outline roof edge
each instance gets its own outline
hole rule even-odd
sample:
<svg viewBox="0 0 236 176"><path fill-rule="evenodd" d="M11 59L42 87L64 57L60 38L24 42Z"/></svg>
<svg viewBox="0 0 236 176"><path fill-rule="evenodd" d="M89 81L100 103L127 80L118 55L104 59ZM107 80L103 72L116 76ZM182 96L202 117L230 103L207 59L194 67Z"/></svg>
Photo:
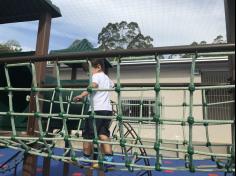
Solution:
<svg viewBox="0 0 236 176"><path fill-rule="evenodd" d="M42 0L49 5L51 9L52 8L56 13L57 11L57 16L53 17L56 18L63 16L62 15L59 7L57 7L54 3L53 5L52 1L48 0Z"/></svg>

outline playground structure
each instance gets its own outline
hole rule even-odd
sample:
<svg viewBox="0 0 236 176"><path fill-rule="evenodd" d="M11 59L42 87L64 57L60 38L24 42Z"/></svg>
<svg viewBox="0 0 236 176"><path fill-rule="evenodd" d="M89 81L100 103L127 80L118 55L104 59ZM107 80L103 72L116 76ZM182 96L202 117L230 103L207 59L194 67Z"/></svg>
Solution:
<svg viewBox="0 0 236 176"><path fill-rule="evenodd" d="M145 55L155 55L156 63L156 84L152 87L133 87L128 88L122 87L120 80L120 64L122 60L122 56L131 55L143 55L138 51L120 51L117 61L117 83L116 88L112 89L106 91L114 91L118 94L117 113L111 117L105 117L117 121L117 132L114 133L111 144L120 146L123 152L125 159L125 163L113 163L120 170L124 170L128 169L133 170L172 170L179 169L181 170L188 169L192 172L199 171L208 171L213 168L202 168L194 167L194 163L193 156L197 154L211 157L218 164L214 171L233 172L234 155L233 146L231 146L231 151L227 154L218 154L212 152L211 147L215 145L211 143L209 136L207 134L207 142L204 144L195 144L192 140L191 129L196 125L204 125L206 129L211 125L228 124L234 125L234 121L219 121L205 120L201 121L195 120L192 114L194 106L193 101L193 96L195 91L199 90L220 89L225 88L234 91L235 85L217 85L203 86L194 84L194 79L195 65L199 55L204 55L205 52L219 52L220 49L226 55L231 54L235 47L234 44L218 46L190 47L177 48L174 52L178 53L183 51L192 53L196 52L193 58L189 87L162 87L159 81L160 71L160 61L158 58L158 53L162 53L171 50L164 48L159 48L144 50L146 53ZM77 132L74 136L69 134L67 120L80 121L85 118L89 118L93 117L94 122L98 118L105 118L97 116L88 116L81 112L80 116L79 114L69 114L70 106L74 103L71 101L75 91L79 91L88 90L89 92L98 91L104 91L90 88L66 88L61 85L59 68L62 63L91 63L86 59L77 60L80 58L106 57L110 57L116 55L116 51L104 53L100 52L86 53L67 55L47 56L35 57L9 58L1 61L10 63L4 66L6 79L6 86L0 88L1 91L5 91L9 97L9 107L10 111L4 112L0 112L2 116L10 118L12 123L12 131L11 136L1 137L1 142L9 147L26 151L31 154L38 155L66 162L70 162L79 158L75 153L79 150L73 146L72 142L81 142L86 141L79 137L80 122L77 127ZM149 91L152 90L156 92L155 111L155 115L151 118L147 119L142 117L138 118L126 117L122 115L121 93L124 91ZM161 119L160 108L166 105L160 104L159 93L164 90L169 90L173 91L180 90L185 90L189 91L189 103L183 102L184 106L188 107L189 113L188 119ZM160 138L161 126L168 124L185 126L189 126L189 139L182 142L186 149L175 149L162 147L162 145L168 143ZM56 57L58 61L56 66L57 74L57 83L56 87L49 88L39 87L36 82L35 62L45 59L52 60ZM13 108L12 93L16 91L28 92L35 96L36 112L31 113L15 112ZM12 84L9 72L10 68L28 66L31 70L33 81L32 87L17 88L11 86ZM15 129L14 120L15 116L19 117L31 116L35 116L38 124L38 129L35 131L38 136L20 136ZM186 154L186 166L178 168L166 168L161 166L162 156L160 151L172 151ZM150 121L154 123L156 127L156 141L149 141L150 145L144 145L140 135L140 131L134 132L130 123L131 121L140 125ZM155 166L144 166L135 164L137 160L155 156L146 153L146 149L151 149L156 151L157 162ZM63 141L69 144L63 155L59 156L53 153L54 141ZM49 132L50 121L54 119L62 121L63 127L60 133L53 134ZM41 101L52 103L49 112L42 112ZM209 147L209 152L193 150L195 145L201 145ZM41 98L42 92L51 92L51 99L45 99ZM52 113L52 108L54 104L60 104L60 111L56 113ZM104 141L99 141L97 136L91 142L98 146ZM98 149L98 155L101 160L91 162L102 164L102 153ZM63 95L66 92L70 92L69 99L66 101ZM43 128L43 119L47 119L47 128ZM203 107L206 108L211 104L207 104L204 99ZM129 153L133 148L135 152ZM222 103L233 103L232 102L219 102ZM90 85L91 83L91 72L90 74ZM14 63L23 61L24 59L23 63ZM55 98L57 93L58 99ZM65 110L64 103L67 107ZM66 155L70 152L69 156ZM67 62L67 58L70 58Z"/></svg>
<svg viewBox="0 0 236 176"><path fill-rule="evenodd" d="M45 157L45 165L48 165L45 170L44 175L49 174L49 159L54 159L69 163L79 160L77 153L78 149L72 144L75 142L80 143L86 141L80 137L79 132L83 119L90 118L94 121L98 118L105 118L100 117L95 114L91 116L86 116L86 102L80 104L81 112L73 112L69 110L73 106L78 106L71 101L74 95L80 91L87 90L91 93L95 91L108 91L117 93L116 112L113 116L107 118L112 119L116 124L110 144L119 147L122 152L114 154L124 156L124 162L113 162L118 170L140 171L140 175L151 175L152 170L162 171L163 170L188 170L191 172L206 171L219 171L227 173L235 172L234 163L235 158L234 129L234 113L232 108L232 120L225 121L213 120L198 120L194 119L193 110L195 105L193 100L195 91L202 91L204 96L205 90L218 89L228 89L232 91L232 98L235 87L233 75L231 84L223 85L201 85L195 84L194 75L196 62L199 57L208 53L219 55L219 54L229 56L229 59L234 60L235 44L213 45L200 46L196 47L190 46L168 47L138 50L113 51L103 52L92 52L74 53L55 55L47 55L46 51L49 35L39 35L39 40L44 42L38 44L38 52L36 52L36 56L4 58L0 59L1 70L4 70L4 80L0 86L0 93L6 98L0 103L4 102L5 109L0 110L0 117L10 119L11 123L11 131L0 136L0 142L7 147L20 150L27 154L24 160L24 169L30 172L24 174L34 175L34 169L36 161L35 156L41 156ZM81 88L79 84L77 88L65 87L61 84L60 73L60 66L63 64L75 64L88 63L91 70L90 58L116 58L117 66L117 84L114 89L104 90L93 89L90 87L91 83L91 72L90 72L88 88ZM138 85L131 87L123 87L120 77L120 73L122 58L128 56L152 56L156 61L156 82L153 86L139 87ZM163 86L160 82L161 67L158 55L163 54L181 54L190 52L193 56L191 67L190 81L188 85L174 86ZM140 116L140 118L125 117L122 113L122 104L121 99L123 91L154 91L156 96L154 105L155 113L152 118L147 119ZM178 106L185 107L188 112L188 118L178 119L162 119L160 112L161 107L165 105L160 102L160 93L165 90L173 91L182 90L189 92L189 100ZM212 147L218 144L211 143L208 133L208 127L220 124L228 124L232 125L232 145L229 152L225 154L214 153ZM180 143L178 143L162 140L161 135L161 125L177 125L188 128L190 137ZM162 161L165 156L162 155L162 151L169 151L181 153L185 154L185 165L177 168L173 168L163 167ZM130 122L137 124L140 127L147 122L151 122L156 126L155 140L151 141L146 141L140 137L141 130L135 132ZM56 61L56 87L47 87L43 83L45 71L45 61ZM197 144L192 140L192 135L194 126L205 126L207 143ZM194 161L194 155L202 155L212 159L217 164L214 166L195 166ZM25 74L28 75L28 83L22 85L14 80L14 70L18 69L28 70ZM27 133L23 135L17 131L15 121L19 118L24 118L29 119ZM99 145L105 142L99 140L95 132L95 138L91 141L98 149L98 160L90 161L99 164L101 168L104 163L102 154ZM55 141L60 141L67 145L65 152L61 155L54 154ZM61 121L62 127L59 133L51 133L50 124L53 120ZM75 121L77 133L73 134L69 134L68 121ZM50 21L49 15L48 18L41 18L42 21L40 29L43 30L42 25L49 33L48 22ZM184 149L162 147L167 143L183 145ZM200 145L207 146L209 152L195 150L194 147ZM212 105L207 103L204 97L202 107L205 109ZM156 165L151 165L148 161L149 158L156 158ZM27 102L24 107L20 108L18 106L19 102ZM140 159L145 160L145 165L137 164ZM49 103L49 109L45 110L43 104ZM14 101L15 93L22 95ZM59 104L59 109L53 111L53 107ZM25 79L24 72L21 71L21 78ZM234 103L234 101L229 102L218 102L223 104L228 103ZM232 66L232 76L235 69ZM235 42L229 40L230 44ZM95 125L93 130L97 131ZM140 106L146 106L141 103ZM145 142L149 143L149 145L143 143ZM48 93L46 97L44 93ZM28 108L28 112L24 110Z"/></svg>

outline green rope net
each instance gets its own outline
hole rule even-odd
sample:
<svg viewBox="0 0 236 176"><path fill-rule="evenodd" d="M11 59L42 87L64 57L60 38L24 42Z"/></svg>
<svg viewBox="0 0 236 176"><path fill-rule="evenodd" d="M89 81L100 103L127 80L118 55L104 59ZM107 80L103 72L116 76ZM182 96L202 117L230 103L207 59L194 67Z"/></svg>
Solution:
<svg viewBox="0 0 236 176"><path fill-rule="evenodd" d="M209 126L220 125L234 125L234 120L208 120L207 107L214 105L206 102L206 91L214 89L223 89L234 90L236 85L202 86L195 85L195 68L198 57L196 53L192 60L189 87L162 87L160 82L161 66L159 57L155 55L156 67L156 82L154 87L122 87L120 74L121 68L122 58L116 59L117 67L117 83L115 88L107 89L92 89L92 83L91 64L89 60L63 61L56 62L56 77L57 83L56 87L52 88L39 87L37 83L36 72L35 63L5 64L4 69L7 84L0 87L0 92L8 94L8 109L4 112L0 112L0 117L10 119L11 125L11 131L8 136L0 135L0 142L3 146L22 151L34 155L47 157L65 162L80 161L77 152L81 150L82 142L92 142L97 149L98 160L91 160L92 163L97 163L102 167L103 164L114 164L118 170L141 171L152 171L175 170L195 172L210 172L215 171L226 172L235 172L234 163L235 154L234 147L234 141L227 154L215 153L212 147L220 145L211 142L209 131ZM94 113L93 102L90 103L92 108L92 116L86 115L88 105L87 101L75 104L72 100L77 94L77 92L86 90L91 93L95 91L109 91L117 94L117 102L114 103L115 111L113 116L106 117L98 116ZM122 114L122 93L125 91L136 91L140 92L151 91L155 92L155 103L153 104L155 112L152 118L143 117L142 108L145 104L141 95L140 112L140 117L128 117ZM60 68L62 64L72 64L75 63L89 63L89 88L64 88L61 83L60 72ZM162 117L161 109L169 105L161 103L161 91L184 91L184 100L183 104L174 106L183 109L183 118L170 119ZM23 87L17 88L12 85L9 69L15 69L19 67L27 67L32 75L32 87ZM116 124L113 131L113 135L110 142L100 141L97 134L95 123L98 118L105 118L110 119ZM31 97L26 97L30 102L35 104L36 112L16 112L13 103L13 94L16 92L27 92ZM15 123L17 118L36 118L37 127L35 131L35 135L25 136L21 133L17 131ZM182 127L183 141L172 141L164 140L162 134L162 125L177 125ZM109 163L103 161L103 154L99 146L104 143L112 144L113 148L119 148L119 152L113 154L124 158L124 162L117 162ZM165 167L163 164L164 152L173 152L180 153L185 156L185 165L178 167ZM86 140L81 137L80 133L81 127L85 118L92 118L93 122L95 138L92 140ZM206 133L206 142L201 144L193 142L193 128L196 126L204 126ZM154 140L146 140L141 138L142 126L147 123L151 124L155 126L155 134L150 134L150 136L154 136ZM196 166L194 162L196 155L211 158L216 164L212 166ZM200 120L195 119L193 111L195 106L201 106L205 109L204 114L205 120ZM194 104L194 95L196 91L201 91L203 96L203 103L199 105ZM54 149L59 143L67 143L64 153L60 155L54 152ZM54 132L51 125L59 121L62 127L59 132ZM80 106L81 109L80 114L70 113L71 106ZM76 126L76 133L70 133L69 121ZM195 150L196 146L203 146L207 147L208 151ZM166 147L166 144L181 146L181 148ZM43 106L47 102L50 108L45 112ZM156 159L155 165L151 165L148 161L150 159ZM219 104L235 103L234 101L219 102ZM47 100L43 95L47 93L51 94ZM131 124L136 124L138 131L133 129ZM144 164L138 164L137 160L145 160ZM53 110L54 106L60 106L58 111ZM66 93L67 99L64 98Z"/></svg>

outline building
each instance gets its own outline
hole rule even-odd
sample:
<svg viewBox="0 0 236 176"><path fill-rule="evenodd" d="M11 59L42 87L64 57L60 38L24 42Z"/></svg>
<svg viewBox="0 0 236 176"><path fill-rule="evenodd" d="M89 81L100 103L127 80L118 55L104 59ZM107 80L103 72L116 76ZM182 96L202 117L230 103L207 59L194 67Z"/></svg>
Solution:
<svg viewBox="0 0 236 176"><path fill-rule="evenodd" d="M146 59L147 58L137 61L129 61L127 60L121 63L121 83L123 87L129 86L138 87L154 86L156 81L155 74L155 70L156 66L155 62L152 58ZM227 57L209 57L207 58L200 58L197 62L195 76L195 83L201 85L212 85L227 84L229 76L228 63ZM154 112L155 94L154 90L152 91L132 91L122 92L122 108L124 116L139 117L141 112L143 117L151 118ZM161 74L160 81L163 86L188 86L190 78L191 67L192 59L185 59L162 60L161 65ZM188 91L161 91L161 101L163 105L161 108L162 114L162 118L175 119L188 118L188 107L183 107L182 105L189 102ZM210 141L214 143L227 144L231 144L231 125L219 125L209 127ZM188 139L188 127L183 127L179 125L162 125L162 139L183 141L186 134L185 139ZM210 106L207 111L209 120L231 120L230 111L230 102L229 104ZM228 90L223 89L219 90L209 90L206 95L208 103L214 103L227 101L231 100ZM194 116L196 120L201 120L206 119L203 106L203 91L196 91L194 97ZM206 143L206 131L204 126L196 126L194 128L193 141ZM142 126L141 136L146 139L155 138L155 127L151 122ZM61 68L61 79L70 81L72 69L66 65ZM88 77L81 68L78 68L77 76L77 80L81 80L88 79ZM116 65L115 63L109 71L110 78L116 83ZM49 66L47 70L48 74L53 74L53 66ZM112 94L112 100L117 103L117 97L115 91ZM137 123L132 125L138 130L139 125ZM143 105L142 109L140 104L143 99ZM179 105L179 107L172 107L175 105Z"/></svg>

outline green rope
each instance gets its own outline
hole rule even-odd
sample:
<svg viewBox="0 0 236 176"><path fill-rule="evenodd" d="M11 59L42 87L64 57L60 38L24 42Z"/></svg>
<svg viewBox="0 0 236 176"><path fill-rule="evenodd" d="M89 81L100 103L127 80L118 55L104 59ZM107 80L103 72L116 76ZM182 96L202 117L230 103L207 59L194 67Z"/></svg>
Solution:
<svg viewBox="0 0 236 176"><path fill-rule="evenodd" d="M117 60L117 85L116 90L118 97L118 113L117 117L119 130L120 136L120 145L122 150L125 154L125 165L130 171L130 162L131 162L128 156L126 145L126 141L124 137L124 133L123 118L122 106L121 91L121 84L120 80L121 66L120 67L121 60L119 57Z"/></svg>
<svg viewBox="0 0 236 176"><path fill-rule="evenodd" d="M159 56L155 56L156 65L155 80L155 87L138 87L126 88L121 86L121 66L122 58L117 58L117 84L116 88L106 89L98 89L92 88L92 63L86 59L75 61L61 61L56 63L56 70L57 88L46 88L38 87L36 76L37 75L34 63L7 64L5 66L6 87L0 87L0 92L7 92L9 108L7 112L0 112L0 116L4 118L9 118L11 123L11 136L0 136L0 143L7 147L20 150L31 154L50 158L66 162L70 162L75 160L80 161L81 159L76 156L76 152L82 151L77 148L73 148L72 142L90 142L97 146L98 150L98 160L90 160L91 163L99 163L102 168L102 164L113 164L120 170L138 171L145 170L154 170L158 171L167 170L174 170L196 172L234 172L235 170L233 163L234 159L234 141L233 141L231 153L223 154L213 152L213 146L228 146L225 144L215 144L210 141L209 126L219 125L234 124L234 120L208 120L207 107L222 104L231 104L235 102L234 100L214 103L207 103L206 94L206 90L221 89L235 90L235 85L203 86L197 86L195 83L195 69L198 58L198 53L192 59L189 87L161 87L160 80L161 68ZM82 63L88 62L89 68L89 88L63 88L61 84L60 71L61 64ZM95 114L92 98L94 92L103 91L116 92L117 96L117 115L107 116L100 116ZM33 79L33 83L31 88L20 88L12 87L11 81L9 73L9 68L13 69L20 66L25 66L30 67ZM27 112L14 112L13 105L13 92L22 92L27 91L35 96L36 112L29 113ZM96 123L96 119L110 119L117 123L119 136L115 134L111 141L102 141L98 138ZM36 117L38 128L34 131L39 135L26 137L18 135L16 128L15 119L26 117L24 116ZM76 91L84 91L87 90L90 94L91 115L85 115L85 110L86 102L80 103L82 107L81 114L70 114L70 110L73 103L72 99ZM174 152L186 155L186 167L164 167L162 164L163 157L162 152ZM124 157L124 162L103 162L103 156L100 145L102 144L109 144L122 149L123 154L113 154L116 156L120 156ZM177 125L182 127L183 141L171 141L162 139L162 125ZM166 104L161 100L161 91L183 91L183 104ZM79 134L82 121L90 117L93 121L94 139L90 140L83 139ZM129 103L122 103L122 93L125 91L141 91L141 99L139 104ZM200 155L210 157L216 162L216 166L194 166L194 155ZM198 143L193 141L193 130L195 126L204 126L206 133L206 142ZM165 107L170 107L183 108L182 118L166 118L163 114ZM146 140L141 138L142 131L145 124L155 125L155 140ZM128 117L123 115L122 106L139 106L139 117ZM53 154L54 141L63 141L69 144L65 149L64 153L60 155ZM61 120L63 124L60 134L49 133L50 129L50 124L54 120ZM155 91L155 103L152 105L144 103L144 97L143 95L145 91ZM138 128L136 137L130 137L126 131L125 123L132 123L137 125ZM75 135L69 135L67 123L69 119L79 122ZM156 164L150 166L140 165L135 162L139 159L156 159ZM143 110L146 105L154 108L155 112L154 117L143 117ZM194 107L203 107L203 120L197 120L194 116ZM194 103L194 99L195 91L202 91L203 104L198 104ZM138 149L155 150L155 156L151 155L144 156L138 153ZM49 103L50 107L48 113L42 112L42 104L45 102ZM42 98L41 94L46 92L51 93L51 96L49 100ZM206 146L209 151L205 152L194 148L200 146ZM57 113L53 113L53 107L58 104L61 111ZM63 100L63 94L69 92L69 96L68 100ZM37 144L42 145L41 149L34 148L31 144ZM43 128L43 122L46 118L47 124L45 130ZM177 148L165 147L165 145L174 145L178 146ZM189 128L189 137L187 140L186 127ZM130 154L128 148L133 148L135 151ZM189 102L187 102L187 90L189 93ZM55 100L56 95L59 95L59 100ZM187 119L187 109L189 110ZM183 149L178 147L183 145ZM71 151L71 155L67 154Z"/></svg>
<svg viewBox="0 0 236 176"><path fill-rule="evenodd" d="M158 56L155 56L156 64L156 77L155 94L155 111L154 122L156 122L156 142L154 146L154 148L156 152L156 169L157 171L161 171L161 163L160 158L161 160L160 151L161 146L160 131L160 126L161 120L160 122L161 117L160 108L159 103L160 105L160 90L161 92L160 83L160 61Z"/></svg>
<svg viewBox="0 0 236 176"><path fill-rule="evenodd" d="M61 87L60 70L59 68L60 66L59 62L56 66L56 70L57 86L57 92L59 92L60 109L61 113L60 111L59 117L62 118L63 126L62 134L64 138L65 143L69 143L67 144L69 145L72 157L75 157L75 152L72 146L72 144L70 140L69 141L70 137L67 126L67 118L68 117L64 116L65 112L64 106L62 102L63 102L63 95L61 90L60 89L62 86Z"/></svg>

